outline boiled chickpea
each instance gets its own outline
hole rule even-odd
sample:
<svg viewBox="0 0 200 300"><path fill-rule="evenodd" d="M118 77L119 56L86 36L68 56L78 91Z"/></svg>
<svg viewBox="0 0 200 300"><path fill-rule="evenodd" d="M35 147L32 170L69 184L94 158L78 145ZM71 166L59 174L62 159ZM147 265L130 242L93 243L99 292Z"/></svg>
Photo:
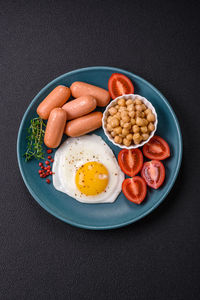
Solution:
<svg viewBox="0 0 200 300"><path fill-rule="evenodd" d="M126 104L127 106L131 104L133 104L133 100L132 99L128 99L126 102Z"/></svg>
<svg viewBox="0 0 200 300"><path fill-rule="evenodd" d="M136 120L136 124L139 126L143 126L143 119L139 117L137 117Z"/></svg>
<svg viewBox="0 0 200 300"><path fill-rule="evenodd" d="M131 124L132 123L128 122L124 124L124 128L129 129L131 128Z"/></svg>
<svg viewBox="0 0 200 300"><path fill-rule="evenodd" d="M143 109L142 110L142 105L136 105L135 108L136 110L141 112Z"/></svg>
<svg viewBox="0 0 200 300"><path fill-rule="evenodd" d="M116 134L113 130L111 133L112 138L113 137L117 136L116 135Z"/></svg>
<svg viewBox="0 0 200 300"><path fill-rule="evenodd" d="M128 147L129 146L131 145L131 141L126 138L123 139L123 144Z"/></svg>
<svg viewBox="0 0 200 300"><path fill-rule="evenodd" d="M142 133L146 133L148 130L147 126L142 126L140 129Z"/></svg>
<svg viewBox="0 0 200 300"><path fill-rule="evenodd" d="M132 129L134 133L138 133L140 130L139 126L137 125L133 125Z"/></svg>
<svg viewBox="0 0 200 300"><path fill-rule="evenodd" d="M110 123L112 119L112 116L108 116L107 121L107 123Z"/></svg>
<svg viewBox="0 0 200 300"><path fill-rule="evenodd" d="M114 106L117 110L119 109L119 105L118 104Z"/></svg>
<svg viewBox="0 0 200 300"><path fill-rule="evenodd" d="M127 136L129 134L129 130L125 128L122 129L122 134L123 136Z"/></svg>
<svg viewBox="0 0 200 300"><path fill-rule="evenodd" d="M135 105L141 105L142 103L142 101L138 99L135 99L134 102Z"/></svg>
<svg viewBox="0 0 200 300"><path fill-rule="evenodd" d="M118 105L123 106L127 105L126 104L126 102L124 98L122 98L118 100Z"/></svg>
<svg viewBox="0 0 200 300"><path fill-rule="evenodd" d="M136 117L139 117L144 118L145 116L144 112L138 111L136 111Z"/></svg>
<svg viewBox="0 0 200 300"><path fill-rule="evenodd" d="M109 124L107 124L106 127L109 132L113 130L112 126Z"/></svg>
<svg viewBox="0 0 200 300"><path fill-rule="evenodd" d="M138 133L134 133L133 135L133 139L137 139L141 138L141 135Z"/></svg>
<svg viewBox="0 0 200 300"><path fill-rule="evenodd" d="M117 134L121 134L122 133L122 129L119 125L118 127L115 127L113 131Z"/></svg>
<svg viewBox="0 0 200 300"><path fill-rule="evenodd" d="M131 118L131 125L135 125L136 124L136 120L133 118Z"/></svg>
<svg viewBox="0 0 200 300"><path fill-rule="evenodd" d="M153 113L149 113L147 116L147 120L150 122L154 122L155 120L155 115Z"/></svg>
<svg viewBox="0 0 200 300"><path fill-rule="evenodd" d="M110 114L111 116L112 114L112 116L117 113L117 109L113 107L112 107L108 110Z"/></svg>
<svg viewBox="0 0 200 300"><path fill-rule="evenodd" d="M147 116L149 113L152 113L151 109L147 109L144 111Z"/></svg>
<svg viewBox="0 0 200 300"><path fill-rule="evenodd" d="M141 115L142 116L140 117L145 118L145 114L142 110Z"/></svg>
<svg viewBox="0 0 200 300"><path fill-rule="evenodd" d="M111 122L110 123L113 128L119 126L119 119L115 118L112 118Z"/></svg>
<svg viewBox="0 0 200 300"><path fill-rule="evenodd" d="M130 122L130 120L129 116L124 116L126 117L122 117L122 120L126 123Z"/></svg>
<svg viewBox="0 0 200 300"><path fill-rule="evenodd" d="M149 122L148 123L147 119L143 118L142 121L143 119L143 126L147 126Z"/></svg>
<svg viewBox="0 0 200 300"><path fill-rule="evenodd" d="M117 135L114 137L115 144L116 143L121 144L122 142L122 137L121 137Z"/></svg>
<svg viewBox="0 0 200 300"><path fill-rule="evenodd" d="M154 124L153 123L149 123L148 125L148 129L149 131L153 131L155 128Z"/></svg>
<svg viewBox="0 0 200 300"><path fill-rule="evenodd" d="M118 110L119 112L126 111L126 107L124 106L120 106Z"/></svg>
<svg viewBox="0 0 200 300"><path fill-rule="evenodd" d="M144 112L147 108L145 104L140 105L142 106L142 109Z"/></svg>
<svg viewBox="0 0 200 300"><path fill-rule="evenodd" d="M120 112L118 112L112 117L119 119L120 121L121 117L121 116Z"/></svg>
<svg viewBox="0 0 200 300"><path fill-rule="evenodd" d="M133 110L131 111L129 111L128 114L131 118L134 118L135 114L135 111Z"/></svg>
<svg viewBox="0 0 200 300"><path fill-rule="evenodd" d="M133 139L133 140L136 145L139 144L140 144L140 143L142 139L142 137L141 137L137 139Z"/></svg>
<svg viewBox="0 0 200 300"><path fill-rule="evenodd" d="M149 134L147 133L143 133L142 136L143 140L147 140L149 138Z"/></svg>
<svg viewBox="0 0 200 300"><path fill-rule="evenodd" d="M123 127L125 123L122 119L120 122L120 126Z"/></svg>
<svg viewBox="0 0 200 300"><path fill-rule="evenodd" d="M127 110L129 111L133 111L134 110L134 106L135 105L131 104L127 106Z"/></svg>
<svg viewBox="0 0 200 300"><path fill-rule="evenodd" d="M126 138L126 139L131 140L132 140L133 136L131 133L127 135Z"/></svg>
<svg viewBox="0 0 200 300"><path fill-rule="evenodd" d="M121 117L123 120L123 118L128 116L128 112L124 110L124 111L121 112Z"/></svg>
<svg viewBox="0 0 200 300"><path fill-rule="evenodd" d="M145 118L142 118L142 126L147 126L148 122Z"/></svg>
<svg viewBox="0 0 200 300"><path fill-rule="evenodd" d="M135 114L136 117L142 117L142 112L138 111L136 111Z"/></svg>

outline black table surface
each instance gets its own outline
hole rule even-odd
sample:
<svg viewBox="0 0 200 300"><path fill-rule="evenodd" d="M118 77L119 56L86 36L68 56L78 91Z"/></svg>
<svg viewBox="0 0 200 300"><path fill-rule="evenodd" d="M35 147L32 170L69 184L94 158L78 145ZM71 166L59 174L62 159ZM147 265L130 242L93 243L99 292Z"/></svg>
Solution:
<svg viewBox="0 0 200 300"><path fill-rule="evenodd" d="M77 1L1 1L0 8L0 96L1 145L0 150L1 163L0 218L0 299L153 299L199 299L200 290L199 286L200 274L199 254L200 250L199 235L200 220L199 143L200 108L199 101L199 48L200 44L199 1ZM49 214L36 203L26 188L19 171L16 155L16 140L21 119L33 97L50 81L62 74L75 69L95 65L113 66L125 69L139 75L152 83L167 97L179 120L183 137L183 158L181 170L173 189L162 204L152 213L135 224L117 230L101 231L92 231L76 228L62 222Z"/></svg>

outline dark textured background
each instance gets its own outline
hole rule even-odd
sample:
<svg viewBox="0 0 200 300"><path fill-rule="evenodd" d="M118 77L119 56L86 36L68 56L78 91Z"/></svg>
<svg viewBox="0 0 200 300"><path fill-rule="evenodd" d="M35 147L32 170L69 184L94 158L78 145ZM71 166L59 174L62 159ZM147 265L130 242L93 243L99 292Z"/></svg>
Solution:
<svg viewBox="0 0 200 300"><path fill-rule="evenodd" d="M0 299L113 299L171 299L199 299L200 266L199 261L200 246L199 239L200 212L199 155L199 118L200 114L199 93L199 50L200 44L199 1L77 1L6 1L0 0L0 119L1 125L0 168L1 174L0 197ZM103 65L120 67L139 75L151 82L166 96L176 112L183 133L184 151L182 167L174 188L161 206L143 220L122 229L98 232L79 229L63 223L47 213L30 196L23 182L18 168L16 154L16 140L20 121L29 103L42 87L57 76L74 69L93 65Z"/></svg>

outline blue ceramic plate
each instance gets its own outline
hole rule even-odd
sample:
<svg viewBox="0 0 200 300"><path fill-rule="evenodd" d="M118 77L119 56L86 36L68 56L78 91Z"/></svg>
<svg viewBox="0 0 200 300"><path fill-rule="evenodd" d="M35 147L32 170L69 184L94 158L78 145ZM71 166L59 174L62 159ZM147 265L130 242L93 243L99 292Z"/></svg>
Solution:
<svg viewBox="0 0 200 300"><path fill-rule="evenodd" d="M89 229L108 229L120 227L134 222L144 217L156 208L165 198L171 189L176 179L180 167L182 155L182 141L180 129L176 116L168 102L160 92L153 86L142 78L124 70L110 67L90 67L79 69L65 74L57 78L48 84L38 93L29 106L23 117L19 130L17 145L17 152L19 167L24 181L28 189L33 197L43 208L56 217L72 225ZM169 144L171 151L171 157L164 162L166 169L166 177L163 185L159 190L148 189L148 193L146 199L141 205L137 205L128 201L121 192L115 202L110 204L82 204L65 194L54 189L53 184L46 184L45 180L40 178L37 173L38 167L38 161L35 159L29 162L25 162L23 155L26 148L26 141L27 129L32 118L36 116L36 109L38 105L50 92L54 88L60 84L69 86L75 81L84 81L101 87L107 89L109 78L113 72L122 73L131 79L135 87L135 93L144 96L152 103L156 110L158 115L158 128L156 133L165 139ZM102 129L98 129L94 133L101 136L112 149L116 156L121 149L109 142L104 134Z"/></svg>

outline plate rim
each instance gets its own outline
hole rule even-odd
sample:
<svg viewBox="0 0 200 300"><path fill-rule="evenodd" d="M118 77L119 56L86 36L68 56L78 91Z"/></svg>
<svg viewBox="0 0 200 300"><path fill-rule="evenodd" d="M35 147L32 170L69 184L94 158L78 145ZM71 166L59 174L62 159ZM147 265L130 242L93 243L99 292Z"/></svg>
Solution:
<svg viewBox="0 0 200 300"><path fill-rule="evenodd" d="M118 228L126 226L135 222L143 218L149 214L154 210L162 203L169 193L173 186L175 182L179 172L181 165L182 159L183 147L182 136L180 126L176 115L168 101L165 97L159 90L146 80L139 76L133 73L120 68L113 67L107 66L90 66L73 70L58 76L44 86L36 95L30 103L23 116L19 127L17 139L17 157L19 169L24 182L28 190L36 202L49 213L55 217L66 223L79 228L94 230L105 230ZM24 175L20 159L20 139L22 132L23 126L25 122L26 117L37 99L43 92L45 90L56 81L60 79L66 75L71 75L78 72L88 71L95 70L109 70L113 72L119 73L123 72L128 76L133 76L147 85L159 95L168 107L174 119L177 128L178 134L178 140L180 148L178 155L178 162L172 179L165 193L163 193L158 202L155 203L152 207L135 218L122 222L112 225L104 225L98 226L79 223L75 221L67 219L60 215L56 212L52 210L50 206L46 205L35 193L30 186Z"/></svg>

